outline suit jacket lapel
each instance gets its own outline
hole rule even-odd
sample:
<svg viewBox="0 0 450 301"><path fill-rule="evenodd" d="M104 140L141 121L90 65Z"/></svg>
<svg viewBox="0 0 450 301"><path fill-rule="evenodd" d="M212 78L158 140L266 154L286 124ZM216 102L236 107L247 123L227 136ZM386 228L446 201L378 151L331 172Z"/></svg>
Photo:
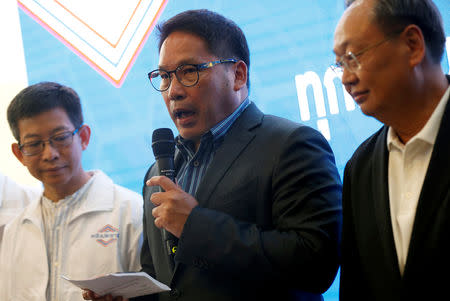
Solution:
<svg viewBox="0 0 450 301"><path fill-rule="evenodd" d="M376 143L374 153L372 193L376 219L383 251L387 263L387 267L392 267L395 278L400 279L400 273L398 265L398 260L396 252L391 220L389 198L388 175L388 161L389 155L386 144L388 128L385 126L378 138Z"/></svg>
<svg viewBox="0 0 450 301"><path fill-rule="evenodd" d="M210 203L210 197L217 185L221 180L229 169L245 148L255 136L251 129L261 124L263 116L262 112L258 110L252 102L243 113L238 118L225 136L221 146L218 149L199 186L196 194L196 198L200 205L207 207Z"/></svg>
<svg viewBox="0 0 450 301"><path fill-rule="evenodd" d="M196 197L197 200L202 207L207 207L210 202L209 198L218 184L232 164L238 157L254 137L256 135L249 130L261 124L263 115L252 102L248 107L235 122L229 130L222 144L217 151L197 190ZM169 284L172 285L180 267L180 262L175 262L174 272L173 273ZM176 153L175 158L175 164L177 171L181 164L181 154Z"/></svg>
<svg viewBox="0 0 450 301"><path fill-rule="evenodd" d="M450 98L446 106L441 122L440 128L438 133L422 188L417 207L416 213L405 270L406 273L409 261L414 259L417 250L421 248L422 242L429 233L427 224L434 222L434 218L442 203L443 199L448 192L450 185L450 178L448 175L448 168L450 164Z"/></svg>

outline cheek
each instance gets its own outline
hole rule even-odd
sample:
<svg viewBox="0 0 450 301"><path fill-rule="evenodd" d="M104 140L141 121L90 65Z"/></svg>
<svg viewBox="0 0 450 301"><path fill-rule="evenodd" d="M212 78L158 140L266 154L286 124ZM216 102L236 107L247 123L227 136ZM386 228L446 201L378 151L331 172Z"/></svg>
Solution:
<svg viewBox="0 0 450 301"><path fill-rule="evenodd" d="M26 159L23 163L30 173L31 175L35 177L39 177L39 164L37 160L35 160Z"/></svg>
<svg viewBox="0 0 450 301"><path fill-rule="evenodd" d="M174 119L171 114L170 111L171 113L171 107L170 102L167 97L167 96L163 94L163 98L167 113L168 113L172 120L173 119Z"/></svg>

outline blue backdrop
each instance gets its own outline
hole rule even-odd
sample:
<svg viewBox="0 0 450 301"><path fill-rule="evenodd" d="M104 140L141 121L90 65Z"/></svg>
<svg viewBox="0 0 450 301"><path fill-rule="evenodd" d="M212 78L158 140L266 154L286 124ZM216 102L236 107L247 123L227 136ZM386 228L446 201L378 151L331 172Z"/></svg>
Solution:
<svg viewBox="0 0 450 301"><path fill-rule="evenodd" d="M352 101L346 104L341 83L329 73L329 66L334 60L332 49L334 28L344 9L343 1L329 0L310 1L228 0L204 0L182 1L170 0L162 13L160 22L186 9L207 8L218 12L234 20L246 33L251 53L251 65L250 69L251 87L250 98L266 113L278 115L319 129L327 136L336 156L337 164L341 175L346 162L359 144L381 125L375 120L364 116ZM91 143L85 152L83 160L85 169L102 169L118 183L138 192L142 190L142 177L154 158L150 147L151 135L155 128L170 127L175 131L160 95L151 87L146 74L157 67L158 57L155 34L152 32L120 89L115 87L51 34L21 10L20 16L29 84L45 80L56 81L74 88L82 99L85 121L92 129ZM435 0L443 16L447 37L450 32L450 0ZM324 297L328 301L337 300L338 278ZM445 72L449 71L448 57L445 53L442 64ZM299 99L303 101L300 107Z"/></svg>

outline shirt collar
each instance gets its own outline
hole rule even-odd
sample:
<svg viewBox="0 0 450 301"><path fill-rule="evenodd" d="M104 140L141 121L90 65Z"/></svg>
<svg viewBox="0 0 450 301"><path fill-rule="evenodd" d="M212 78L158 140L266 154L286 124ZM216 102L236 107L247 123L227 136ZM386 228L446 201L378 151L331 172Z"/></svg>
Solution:
<svg viewBox="0 0 450 301"><path fill-rule="evenodd" d="M77 209L72 218L76 218L78 216L87 212L100 211L110 211L113 209L114 197L114 191L112 190L113 184L112 180L99 170L94 170L91 179L80 188L81 190L86 189L91 191L81 191L82 195L83 194L87 193L85 198L82 203L80 208ZM34 224L39 224L42 217L41 212L41 202L43 197L43 193L40 198L25 208L21 221L22 223L30 219ZM77 194L80 190L79 190L73 194Z"/></svg>
<svg viewBox="0 0 450 301"><path fill-rule="evenodd" d="M432 146L435 144L436 139L440 126L441 121L450 95L450 85L440 100L434 111L425 125L407 144L417 140L421 140L428 144ZM389 126L387 137L387 143L388 151L391 151L392 147L396 147L399 148L402 144L394 130Z"/></svg>
<svg viewBox="0 0 450 301"><path fill-rule="evenodd" d="M94 180L94 177L97 177L95 171L85 184L72 194L65 197L57 202L54 202L43 195L42 196L42 205L47 208L59 208L63 206L70 205L75 202L84 197L89 188Z"/></svg>

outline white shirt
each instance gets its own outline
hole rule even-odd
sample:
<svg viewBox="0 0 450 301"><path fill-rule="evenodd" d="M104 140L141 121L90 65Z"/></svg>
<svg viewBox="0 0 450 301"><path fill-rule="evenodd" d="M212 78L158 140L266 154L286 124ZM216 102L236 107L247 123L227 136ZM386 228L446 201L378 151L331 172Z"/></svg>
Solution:
<svg viewBox="0 0 450 301"><path fill-rule="evenodd" d="M61 274L73 279L86 279L108 273L134 271L140 270L140 251L142 243L142 219L143 203L140 195L116 184L101 171L96 171L89 186L81 188L81 198L78 198L76 206L71 206L58 226L58 234L53 241L54 245L52 250L59 250L52 253L50 262L47 254L46 235L41 199L34 201L18 216L6 225L2 244L0 250L0 301L83 301L81 290L70 283L62 279ZM48 295L49 289L51 293L49 299Z"/></svg>
<svg viewBox="0 0 450 301"><path fill-rule="evenodd" d="M56 202L54 202L43 195L41 199L41 206L44 229L44 236L49 267L49 278L47 290L47 300L56 300L58 293L58 286L60 278L58 274L59 268L59 263L63 257L60 246L65 234L63 230L67 220L70 219L70 215L75 211L83 204L82 200L87 197L87 193L96 176L94 175L79 189L74 193ZM98 175L98 172L94 173Z"/></svg>
<svg viewBox="0 0 450 301"><path fill-rule="evenodd" d="M387 145L389 153L389 158L388 181L391 219L400 272L402 276L406 262L417 206L423 183L443 115L450 93L450 86L446 91L432 114L430 118L420 132L418 133L405 144L400 141L397 135L390 126L387 137Z"/></svg>

